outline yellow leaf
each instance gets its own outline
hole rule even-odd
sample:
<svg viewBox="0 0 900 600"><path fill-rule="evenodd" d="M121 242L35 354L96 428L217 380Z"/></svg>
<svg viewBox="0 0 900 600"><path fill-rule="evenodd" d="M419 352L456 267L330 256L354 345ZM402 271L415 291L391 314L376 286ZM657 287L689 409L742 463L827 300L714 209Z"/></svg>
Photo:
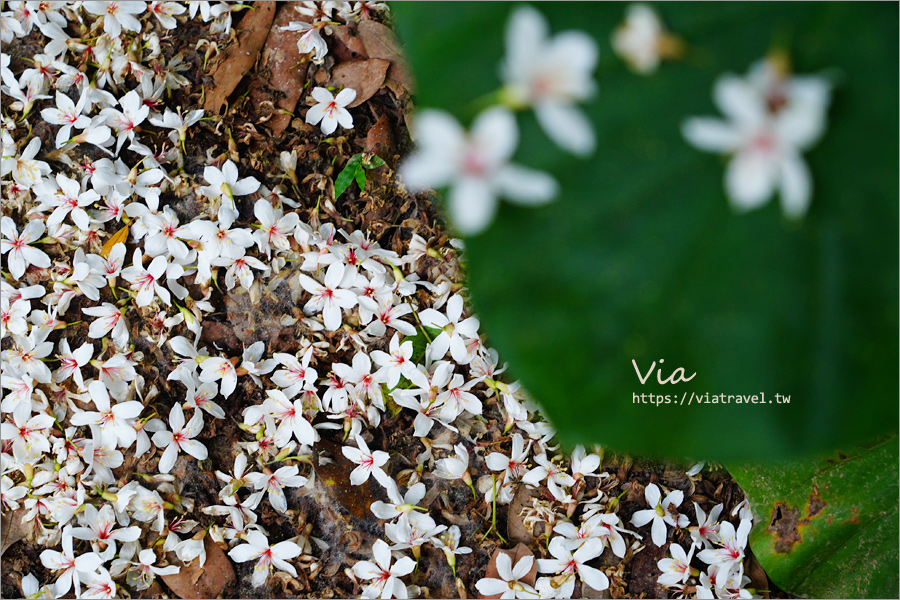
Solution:
<svg viewBox="0 0 900 600"><path fill-rule="evenodd" d="M110 253L115 245L119 243L125 243L128 237L129 231L128 225L124 225L121 229L111 236L109 240L102 246L101 255L104 258L108 258Z"/></svg>

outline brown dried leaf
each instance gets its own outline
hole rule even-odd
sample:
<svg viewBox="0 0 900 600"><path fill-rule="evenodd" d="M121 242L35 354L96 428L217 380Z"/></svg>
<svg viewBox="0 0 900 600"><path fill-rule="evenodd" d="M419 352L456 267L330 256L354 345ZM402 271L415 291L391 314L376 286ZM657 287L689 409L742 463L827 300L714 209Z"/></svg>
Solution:
<svg viewBox="0 0 900 600"><path fill-rule="evenodd" d="M28 523L23 518L27 511L24 507L11 512L4 513L2 516L2 525L0 525L0 540L2 540L2 544L0 544L0 556L12 545L18 541L26 537L28 529Z"/></svg>
<svg viewBox="0 0 900 600"><path fill-rule="evenodd" d="M367 51L355 25L351 24L333 27L334 54L344 61L368 58Z"/></svg>
<svg viewBox="0 0 900 600"><path fill-rule="evenodd" d="M252 5L250 12L240 21L238 43L230 49L225 59L219 63L211 74L215 82L215 86L207 95L204 104L204 110L217 113L227 98L236 88L245 74L253 67L270 31L275 14L276 2L255 1Z"/></svg>
<svg viewBox="0 0 900 600"><path fill-rule="evenodd" d="M414 83L409 64L404 55L402 46L394 32L385 25L366 19L359 24L358 31L360 37L370 58L378 58L390 61L391 66L387 74L387 81L397 83L399 88L408 94L413 91Z"/></svg>
<svg viewBox="0 0 900 600"><path fill-rule="evenodd" d="M355 100L349 104L348 108L359 106L373 96L382 86L391 64L389 61L377 58L372 58L339 63L332 71L330 85L338 87L353 88L357 93Z"/></svg>
<svg viewBox="0 0 900 600"><path fill-rule="evenodd" d="M318 454L316 454L316 484L332 502L357 519L368 521L377 526L377 520L369 509L372 503L383 498L380 485L372 478L360 486L353 486L350 482L350 474L356 465L344 457L339 446L328 440L323 439L316 443L316 449L322 448L329 451L334 460L326 464L318 461Z"/></svg>
<svg viewBox="0 0 900 600"><path fill-rule="evenodd" d="M181 598L186 599L216 598L235 578L233 566L223 551L207 535L205 539L206 561L201 568L199 559L192 560L188 565L182 565L179 573L172 575L162 575L162 579L174 594Z"/></svg>
<svg viewBox="0 0 900 600"><path fill-rule="evenodd" d="M535 541L535 538L525 525L524 518L521 513L523 509L532 505L532 492L528 487L523 485L516 492L509 506L507 520L507 526L508 538L512 541L529 544Z"/></svg>
<svg viewBox="0 0 900 600"><path fill-rule="evenodd" d="M530 556L534 557L533 553L525 544L519 543L516 547L510 550L500 549L496 550L492 556L486 570L485 577L500 579L496 564L498 556L502 553L507 555L511 558L513 569L519 560L526 556ZM531 569L520 581L529 585L534 586L536 580L537 570L537 560L535 559ZM478 598L489 599L499 599L501 594L487 596L479 594Z"/></svg>
<svg viewBox="0 0 900 600"><path fill-rule="evenodd" d="M366 139L366 150L375 154L387 161L392 159L395 151L394 138L390 121L386 115L382 115L368 131Z"/></svg>
<svg viewBox="0 0 900 600"><path fill-rule="evenodd" d="M273 105L279 109L267 123L274 137L278 137L290 124L291 116L303 91L307 76L308 64L306 56L300 54L297 45L300 33L280 30L291 21L303 21L302 16L293 9L302 2L293 1L279 4L279 8L261 54L260 71L268 73L268 82L272 89L283 94ZM265 101L272 101L272 96L264 86L256 82L251 87L250 96L255 107L261 107Z"/></svg>

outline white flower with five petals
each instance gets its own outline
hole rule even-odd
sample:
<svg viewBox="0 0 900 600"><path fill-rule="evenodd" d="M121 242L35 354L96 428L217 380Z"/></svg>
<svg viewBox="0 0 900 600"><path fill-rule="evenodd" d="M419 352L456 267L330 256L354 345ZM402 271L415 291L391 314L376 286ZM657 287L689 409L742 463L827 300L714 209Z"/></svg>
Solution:
<svg viewBox="0 0 900 600"><path fill-rule="evenodd" d="M501 196L514 203L531 206L546 204L558 194L558 184L550 175L508 163L518 145L518 129L513 113L506 108L496 107L482 112L472 124L471 132L467 133L452 116L442 111L426 110L417 115L413 128L418 148L399 168L405 186L412 191L421 191L431 188L450 187L447 202L451 219L461 234L475 235L485 230L493 220Z"/></svg>
<svg viewBox="0 0 900 600"><path fill-rule="evenodd" d="M533 106L539 123L550 138L563 149L579 155L591 155L595 147L594 126L574 104L589 99L594 95L596 87L591 75L596 65L598 52L597 43L583 31L565 31L550 39L546 19L536 8L523 6L514 10L508 22L506 34L506 54L502 67L502 74L506 84L504 94L512 106Z"/></svg>
<svg viewBox="0 0 900 600"><path fill-rule="evenodd" d="M326 89L322 87L316 87L311 94L317 103L308 110L305 119L306 123L313 125L319 124L324 135L330 135L336 130L338 125L346 129L353 129L353 119L346 107L355 100L357 92L350 88L345 88L335 97Z"/></svg>
<svg viewBox="0 0 900 600"><path fill-rule="evenodd" d="M652 521L651 530L651 538L654 544L659 547L664 546L666 539L666 524L678 528L685 528L689 523L688 516L678 513L676 509L683 502L684 494L681 490L673 490L663 499L659 487L653 483L649 483L645 489L645 499L651 508L635 512L630 523L636 527L641 527Z"/></svg>
<svg viewBox="0 0 900 600"><path fill-rule="evenodd" d="M180 404L176 403L170 410L169 419L170 432L166 430L154 432L153 443L158 447L164 448L158 467L160 473L169 473L173 467L180 451L184 451L198 460L203 460L207 458L208 454L207 448L201 443L193 439L203 430L203 419L201 411L195 410L191 419L186 424L183 411Z"/></svg>
<svg viewBox="0 0 900 600"><path fill-rule="evenodd" d="M374 561L359 561L353 565L353 573L360 579L372 582L363 589L361 598L408 598L406 587L399 578L412 572L415 568L415 563L410 557L403 557L391 566L391 551L387 543L382 540L376 540L372 549Z"/></svg>
<svg viewBox="0 0 900 600"><path fill-rule="evenodd" d="M301 554L301 548L295 542L289 541L280 542L270 546L269 542L264 534L256 530L249 530L245 537L246 544L239 545L229 551L229 556L236 562L240 563L254 560L258 561L254 568L252 579L253 587L259 587L263 585L271 572L273 566L296 577L297 573L295 568L286 561Z"/></svg>
<svg viewBox="0 0 900 600"><path fill-rule="evenodd" d="M14 221L9 217L5 216L0 219L0 228L3 238L0 242L0 252L7 255L6 262L10 273L16 281L21 278L30 264L40 268L49 268L51 263L49 256L41 250L34 248L29 245L40 239L45 230L45 225L41 221L33 220L26 225L20 235Z"/></svg>
<svg viewBox="0 0 900 600"><path fill-rule="evenodd" d="M342 288L345 277L345 265L339 262L335 262L330 265L325 274L322 285L305 274L299 273L299 284L313 296L304 307L304 311L308 316L318 312L322 313L324 325L328 330L335 331L341 327L342 319L342 309L349 309L357 304L357 297L352 291Z"/></svg>
<svg viewBox="0 0 900 600"><path fill-rule="evenodd" d="M780 193L783 213L789 218L796 219L803 217L809 208L812 192L812 179L802 154L820 138L826 127L826 114L830 99L830 85L825 78L813 76L787 76L777 61L769 60L755 64L746 78L725 74L715 83L714 100L727 119L693 118L684 121L682 132L689 143L701 150L732 155L725 174L725 187L732 206L739 213L761 207L777 189Z"/></svg>

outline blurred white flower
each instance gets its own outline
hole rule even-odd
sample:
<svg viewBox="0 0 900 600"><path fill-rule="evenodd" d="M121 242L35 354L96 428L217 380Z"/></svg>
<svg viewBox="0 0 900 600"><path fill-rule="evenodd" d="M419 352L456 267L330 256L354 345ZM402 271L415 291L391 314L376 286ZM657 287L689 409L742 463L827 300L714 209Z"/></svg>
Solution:
<svg viewBox="0 0 900 600"><path fill-rule="evenodd" d="M611 41L613 49L634 71L644 75L654 73L663 59L679 57L684 49L680 39L668 33L653 8L644 4L632 4L627 7L625 21L614 31Z"/></svg>
<svg viewBox="0 0 900 600"><path fill-rule="evenodd" d="M756 63L745 78L725 74L715 83L714 100L728 120L709 118L690 118L683 123L682 132L689 143L702 150L733 155L726 170L725 187L732 206L738 213L761 207L778 189L784 215L792 219L802 218L808 210L812 192L812 179L801 153L813 145L825 131L827 110L830 102L831 86L823 76L789 76L779 61L771 59Z"/></svg>
<svg viewBox="0 0 900 600"><path fill-rule="evenodd" d="M546 18L536 9L529 6L522 6L515 9L510 16L506 32L506 53L501 70L505 82L504 99L514 107L533 107L539 123L548 136L560 147L572 153L584 156L592 154L596 145L593 126L589 119L575 106L576 102L589 100L597 90L591 75L597 63L598 50L596 42L586 33L578 31L565 31L550 39Z"/></svg>
<svg viewBox="0 0 900 600"><path fill-rule="evenodd" d="M175 29L179 22L175 19L175 15L183 14L188 9L177 2L165 1L152 1L149 6L149 12L154 15L165 29Z"/></svg>
<svg viewBox="0 0 900 600"><path fill-rule="evenodd" d="M687 555L680 544L673 543L668 546L672 558L665 558L658 561L657 565L661 573L657 580L658 584L666 586L677 586L684 583L690 575L696 576L700 574L696 568L692 568L690 564L696 546L691 546Z"/></svg>
<svg viewBox="0 0 900 600"><path fill-rule="evenodd" d="M518 143L518 131L514 115L507 108L495 107L482 112L474 121L470 133L466 133L453 117L443 111L427 110L418 114L413 126L417 149L399 168L404 185L412 192L449 186L447 201L450 217L457 230L466 235L475 235L485 230L493 220L501 196L516 204L533 206L548 203L558 194L558 183L548 174L509 163Z"/></svg>

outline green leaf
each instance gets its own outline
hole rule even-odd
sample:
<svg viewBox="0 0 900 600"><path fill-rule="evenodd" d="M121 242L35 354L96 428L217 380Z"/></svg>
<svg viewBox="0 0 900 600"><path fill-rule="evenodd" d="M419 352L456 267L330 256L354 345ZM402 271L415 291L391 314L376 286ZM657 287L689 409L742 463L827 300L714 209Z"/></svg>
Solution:
<svg viewBox="0 0 900 600"><path fill-rule="evenodd" d="M366 169L372 169L380 167L386 165L385 161L376 155L372 154L367 159L363 161L362 166Z"/></svg>
<svg viewBox="0 0 900 600"><path fill-rule="evenodd" d="M598 150L588 161L573 158L551 144L530 112L520 115L520 144L514 162L553 173L562 186L559 199L546 207L528 208L502 203L494 224L485 234L466 240L471 296L489 340L553 421L564 443L602 443L620 451L720 459L794 455L827 449L897 428L898 301L898 113L897 5L870 3L663 3L654 5L669 29L685 39L689 48L683 62L665 62L653 76L634 75L612 52L608 37L623 18L624 6L611 3L556 3L543 9L554 33L574 28L587 30L600 44L597 97L584 106L597 134ZM742 73L784 39L798 74L827 72L835 82L827 132L805 156L815 183L810 213L801 223L784 220L777 196L761 209L739 216L729 207L723 188L725 160L689 147L679 131L685 117L719 114L711 99L714 82L724 72ZM503 57L503 30L512 5L504 3L396 3L392 10L416 75L419 108L443 108L468 123L500 85L497 68ZM655 361L665 378L679 366L696 375L689 383L659 385L655 371L645 386L637 379L632 359L644 374ZM759 396L765 403L688 404L692 394ZM669 396L671 402L658 406L633 401L645 394ZM790 404L777 404L775 393L790 396Z"/></svg>
<svg viewBox="0 0 900 600"><path fill-rule="evenodd" d="M425 353L427 349L427 345L437 337L443 330L422 325L418 328L418 332L415 335L406 337L403 341L412 341L413 345L413 352L410 359L414 364L424 364L425 360Z"/></svg>
<svg viewBox="0 0 900 600"><path fill-rule="evenodd" d="M334 187L335 199L341 196L355 179L359 182L359 174L362 174L362 183L360 186L360 190L364 189L365 177L361 167L362 154L355 154L347 162L344 168L335 180Z"/></svg>
<svg viewBox="0 0 900 600"><path fill-rule="evenodd" d="M858 448L850 453L799 461L757 465L729 466L729 470L742 486L751 504L755 525L750 536L751 547L772 581L790 592L816 598L890 598L898 596L898 480L896 470L898 462L898 439L894 436L866 449Z"/></svg>

